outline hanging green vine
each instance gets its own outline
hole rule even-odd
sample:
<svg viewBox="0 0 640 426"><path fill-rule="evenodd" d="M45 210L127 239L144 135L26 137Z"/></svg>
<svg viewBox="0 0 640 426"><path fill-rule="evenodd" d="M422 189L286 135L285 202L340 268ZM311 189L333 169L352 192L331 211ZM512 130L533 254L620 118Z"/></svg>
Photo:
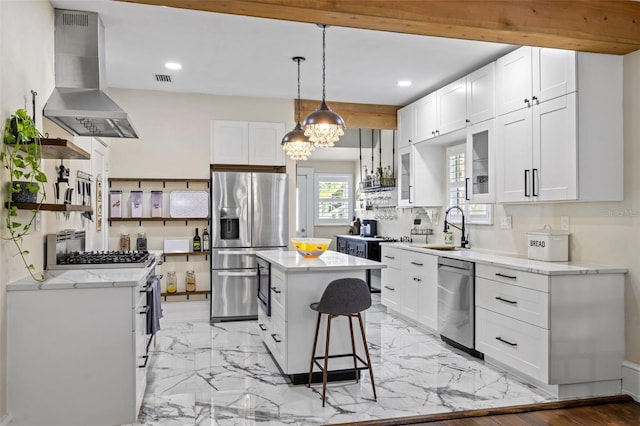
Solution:
<svg viewBox="0 0 640 426"><path fill-rule="evenodd" d="M34 223L40 207L46 196L44 184L48 181L45 174L41 169L41 153L40 134L32 119L24 109L19 109L6 120L3 132L3 149L0 153L0 158L9 175L6 205L7 209L5 224L10 236L2 238L13 241L26 268L34 279L40 281L44 280L44 274L35 274L35 266L26 259L30 252L22 247L23 239L28 233ZM15 204L14 195L27 190L29 194L35 194L37 206L31 210L31 215L22 220L18 220L18 208Z"/></svg>

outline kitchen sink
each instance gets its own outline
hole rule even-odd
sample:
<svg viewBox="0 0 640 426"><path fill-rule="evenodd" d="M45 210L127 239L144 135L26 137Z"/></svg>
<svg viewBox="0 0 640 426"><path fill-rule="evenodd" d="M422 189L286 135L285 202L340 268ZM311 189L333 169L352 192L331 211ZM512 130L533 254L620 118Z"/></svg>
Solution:
<svg viewBox="0 0 640 426"><path fill-rule="evenodd" d="M438 244L424 244L420 245L412 244L412 247L428 249L434 250L445 251L458 251L461 249L460 248L452 245Z"/></svg>

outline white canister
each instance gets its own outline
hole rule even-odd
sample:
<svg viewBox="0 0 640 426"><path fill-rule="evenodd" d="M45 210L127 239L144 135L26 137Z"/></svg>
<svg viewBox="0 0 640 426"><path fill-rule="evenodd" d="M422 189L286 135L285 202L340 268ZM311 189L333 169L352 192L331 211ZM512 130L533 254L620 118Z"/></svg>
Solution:
<svg viewBox="0 0 640 426"><path fill-rule="evenodd" d="M542 230L527 231L528 258L533 260L552 261L568 261L568 242L569 232L560 230L553 230L548 224Z"/></svg>

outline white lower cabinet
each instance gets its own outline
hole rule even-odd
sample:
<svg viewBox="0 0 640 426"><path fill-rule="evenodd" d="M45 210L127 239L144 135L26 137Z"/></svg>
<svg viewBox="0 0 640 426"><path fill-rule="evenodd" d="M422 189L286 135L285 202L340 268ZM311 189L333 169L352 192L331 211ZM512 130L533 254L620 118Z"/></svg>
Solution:
<svg viewBox="0 0 640 426"><path fill-rule="evenodd" d="M578 397L619 393L621 389L621 368L624 357L624 273L603 273L560 275L546 275L490 265L476 264L476 349L484 354L487 361L500 364L535 381L559 397Z"/></svg>
<svg viewBox="0 0 640 426"><path fill-rule="evenodd" d="M438 256L382 245L382 262L387 264L387 268L382 270L382 304L391 310L416 323L432 330L437 330L437 270Z"/></svg>
<svg viewBox="0 0 640 426"><path fill-rule="evenodd" d="M146 352L146 278L133 287L72 288L49 290L7 291L8 342L7 349L8 410L16 424L41 425L66 425L130 424L136 422L146 387L148 356Z"/></svg>
<svg viewBox="0 0 640 426"><path fill-rule="evenodd" d="M365 279L365 270L313 272L309 271L301 272L286 271L271 263L271 314L270 318L260 307L258 311L258 324L263 341L282 371L286 375L299 377L308 374L311 353L317 318L317 313L310 308L310 304L319 301L325 288L335 279L351 277ZM346 318L340 317L332 321L331 342L331 354L351 353L351 345L349 327ZM323 355L327 316L323 315L318 341L316 356ZM359 335L359 327L354 322L355 343L359 354L364 353ZM363 318L367 315L363 311Z"/></svg>
<svg viewBox="0 0 640 426"><path fill-rule="evenodd" d="M387 265L387 268L381 270L381 303L389 309L396 311L400 311L401 301L401 275L400 266L402 254L402 250L386 246L382 246L381 251L381 261Z"/></svg>

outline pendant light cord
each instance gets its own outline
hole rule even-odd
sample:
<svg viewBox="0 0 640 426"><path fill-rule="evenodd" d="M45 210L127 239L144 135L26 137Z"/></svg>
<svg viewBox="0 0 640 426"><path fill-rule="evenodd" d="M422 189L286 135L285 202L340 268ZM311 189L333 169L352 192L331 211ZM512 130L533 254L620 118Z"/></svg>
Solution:
<svg viewBox="0 0 640 426"><path fill-rule="evenodd" d="M322 90L322 100L323 104L325 101L325 89L326 85L325 81L326 65L325 66L326 61L325 57L326 43L326 25L323 25L323 40L322 61L322 73L323 77Z"/></svg>
<svg viewBox="0 0 640 426"><path fill-rule="evenodd" d="M300 71L300 67L301 58L296 59L298 67L297 82L297 95L298 99L297 106L297 115L296 119L298 125L300 124L301 104L301 93L300 86L301 88Z"/></svg>

